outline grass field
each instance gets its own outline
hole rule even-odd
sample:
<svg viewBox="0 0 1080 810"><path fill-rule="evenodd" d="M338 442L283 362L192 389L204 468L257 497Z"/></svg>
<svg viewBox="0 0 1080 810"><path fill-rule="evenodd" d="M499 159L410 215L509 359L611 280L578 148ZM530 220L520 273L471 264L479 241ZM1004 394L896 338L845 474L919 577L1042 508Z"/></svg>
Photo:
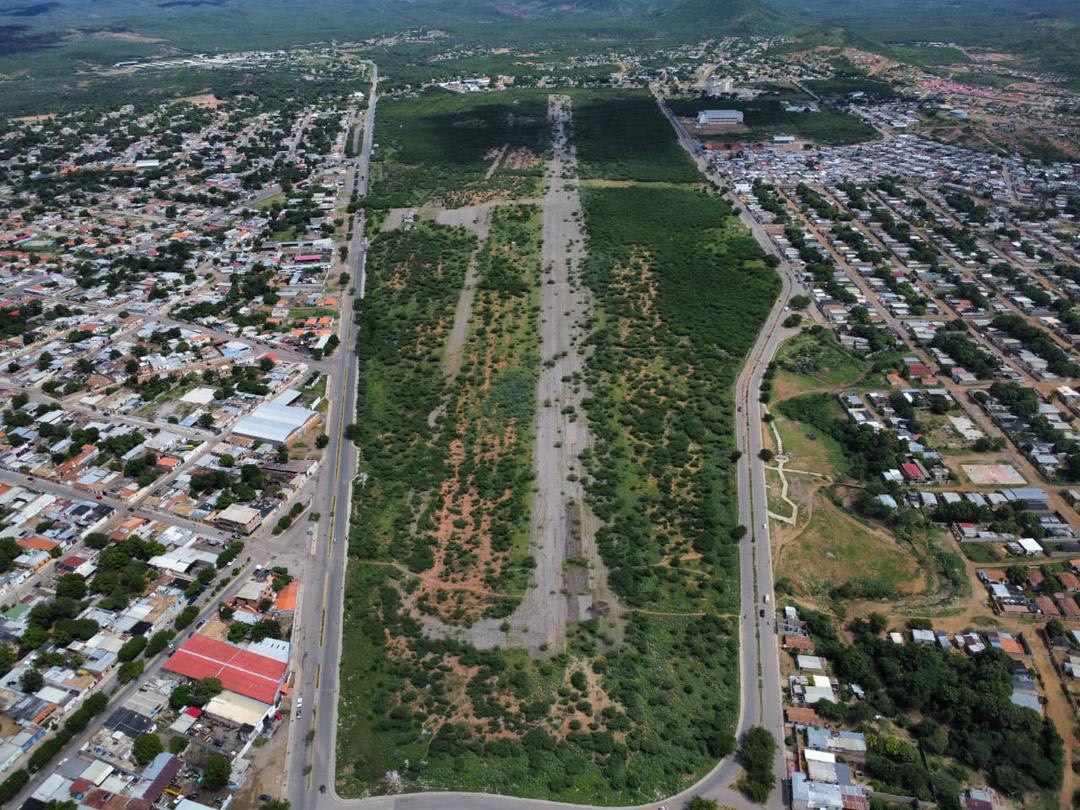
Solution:
<svg viewBox="0 0 1080 810"><path fill-rule="evenodd" d="M870 528L833 504L827 497L816 498L808 524L798 537L784 546L777 564L777 575L795 582L808 594L818 599L829 598L837 590L851 585L862 593L895 596L902 592L912 593L920 589L920 574L918 561L888 533L879 528Z"/></svg>
<svg viewBox="0 0 1080 810"><path fill-rule="evenodd" d="M774 364L782 373L775 377L772 388L777 399L784 399L813 391L854 386L866 377L870 370L870 364L863 358L842 347L837 340L834 332L821 328L810 328L802 331L782 344L778 350Z"/></svg>

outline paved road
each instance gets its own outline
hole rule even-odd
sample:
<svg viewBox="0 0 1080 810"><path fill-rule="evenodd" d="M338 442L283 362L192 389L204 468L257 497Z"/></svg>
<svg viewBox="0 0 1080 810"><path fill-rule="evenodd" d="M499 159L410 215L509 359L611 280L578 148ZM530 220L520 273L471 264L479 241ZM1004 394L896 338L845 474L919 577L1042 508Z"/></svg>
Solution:
<svg viewBox="0 0 1080 810"><path fill-rule="evenodd" d="M345 426L354 420L356 410L357 364L353 318L354 297L363 298L365 285L365 224L362 213L357 215L348 260L353 285L345 293L342 305L345 332L327 390L329 408L327 430L330 441L325 451L327 483L318 487L312 507L322 515L301 586L301 600L294 628L295 695L304 698L304 707L290 724L286 766L287 794L294 810L328 806L334 783L339 670L344 587L353 480L356 475L357 455L351 441L344 437ZM354 191L362 198L367 192L378 77L376 65L370 64L373 72L368 109L364 116L363 147L358 157L349 162L345 188L348 196ZM327 785L328 794L320 795L318 786Z"/></svg>
<svg viewBox="0 0 1080 810"><path fill-rule="evenodd" d="M338 796L334 788L334 740L336 736L337 667L340 660L340 586L344 579L344 541L348 528L347 509L334 522L334 532L340 532L341 542L326 548L329 558L321 596L313 592L312 585L318 585L319 566L311 566L312 575L304 590L316 599L303 606L303 635L298 649L305 666L298 691L318 710L314 720L305 712L290 734L289 797L294 808L335 808L354 810L500 810L507 808L555 810L589 807L550 801L461 792L434 792L347 800ZM782 701L772 599L767 607L761 600L773 591L764 464L758 457L762 444L760 404L757 397L763 375L785 333L782 324L785 306L796 280L790 266L780 263L782 290L737 382L737 442L742 454L738 466L739 517L749 530L739 549L744 613L740 623L742 703L738 729L741 734L754 725L764 725L782 742ZM701 795L740 810L756 806L728 787L741 771L733 757L727 757L694 786L660 803L643 804L632 810L664 806L679 807L692 796ZM769 237L747 211L740 214L764 249L778 255ZM368 114L362 163L367 166L373 115ZM772 809L783 807L783 794L774 789L767 806ZM777 782L784 776L784 756L781 748L775 762ZM348 481L339 476L339 498L347 503ZM325 612L334 628L324 634L319 617ZM696 143L682 142L697 159ZM315 732L310 747L304 738L310 730ZM686 135L672 118L682 140ZM347 399L355 395L348 389L343 393ZM310 774L304 774L304 764L310 764ZM373 84L371 111L375 100Z"/></svg>

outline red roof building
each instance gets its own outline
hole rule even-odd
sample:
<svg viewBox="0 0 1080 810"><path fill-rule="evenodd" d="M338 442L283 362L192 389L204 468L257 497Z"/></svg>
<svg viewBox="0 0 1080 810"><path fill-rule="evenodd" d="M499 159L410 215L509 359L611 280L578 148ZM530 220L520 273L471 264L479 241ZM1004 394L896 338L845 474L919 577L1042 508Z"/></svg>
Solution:
<svg viewBox="0 0 1080 810"><path fill-rule="evenodd" d="M238 646L196 634L182 645L163 665L166 670L194 679L213 677L219 679L225 689L267 704L274 704L287 668L286 663L242 649Z"/></svg>
<svg viewBox="0 0 1080 810"><path fill-rule="evenodd" d="M922 481L926 479L926 475L917 463L911 462L907 462L900 465L904 476L910 480Z"/></svg>
<svg viewBox="0 0 1080 810"><path fill-rule="evenodd" d="M1070 591L1080 590L1080 581L1074 573L1063 571L1057 574L1058 579L1065 588Z"/></svg>
<svg viewBox="0 0 1080 810"><path fill-rule="evenodd" d="M1037 608L1044 616L1053 617L1059 617L1062 615L1060 611L1049 596L1043 595L1038 595L1034 600Z"/></svg>

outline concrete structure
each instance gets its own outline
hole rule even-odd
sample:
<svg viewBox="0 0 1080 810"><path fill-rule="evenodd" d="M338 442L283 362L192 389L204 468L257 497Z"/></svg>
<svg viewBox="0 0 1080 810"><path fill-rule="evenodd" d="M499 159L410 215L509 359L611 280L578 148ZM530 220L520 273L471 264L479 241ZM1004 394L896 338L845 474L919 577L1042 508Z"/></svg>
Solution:
<svg viewBox="0 0 1080 810"><path fill-rule="evenodd" d="M698 112L697 119L698 126L728 125L733 124L742 124L744 117L742 112L737 110L723 109L715 110L703 110Z"/></svg>
<svg viewBox="0 0 1080 810"><path fill-rule="evenodd" d="M262 515L258 510L238 504L234 504L221 511L214 520L215 524L225 529L248 535L254 531L262 521Z"/></svg>

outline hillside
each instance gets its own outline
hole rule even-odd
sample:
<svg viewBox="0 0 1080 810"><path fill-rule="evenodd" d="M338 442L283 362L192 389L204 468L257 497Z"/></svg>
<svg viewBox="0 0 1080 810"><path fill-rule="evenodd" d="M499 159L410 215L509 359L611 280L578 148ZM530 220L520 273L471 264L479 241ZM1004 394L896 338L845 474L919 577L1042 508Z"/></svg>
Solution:
<svg viewBox="0 0 1080 810"><path fill-rule="evenodd" d="M782 17L759 0L43 0L0 0L0 55L25 53L86 38L125 32L162 41L163 45L194 51L283 46L321 40L361 38L413 28L442 28L459 34L485 36L494 31L527 25L539 35L634 33L647 36L700 31L702 25L722 25L725 34L778 32ZM127 50L139 51L131 37L126 35Z"/></svg>

